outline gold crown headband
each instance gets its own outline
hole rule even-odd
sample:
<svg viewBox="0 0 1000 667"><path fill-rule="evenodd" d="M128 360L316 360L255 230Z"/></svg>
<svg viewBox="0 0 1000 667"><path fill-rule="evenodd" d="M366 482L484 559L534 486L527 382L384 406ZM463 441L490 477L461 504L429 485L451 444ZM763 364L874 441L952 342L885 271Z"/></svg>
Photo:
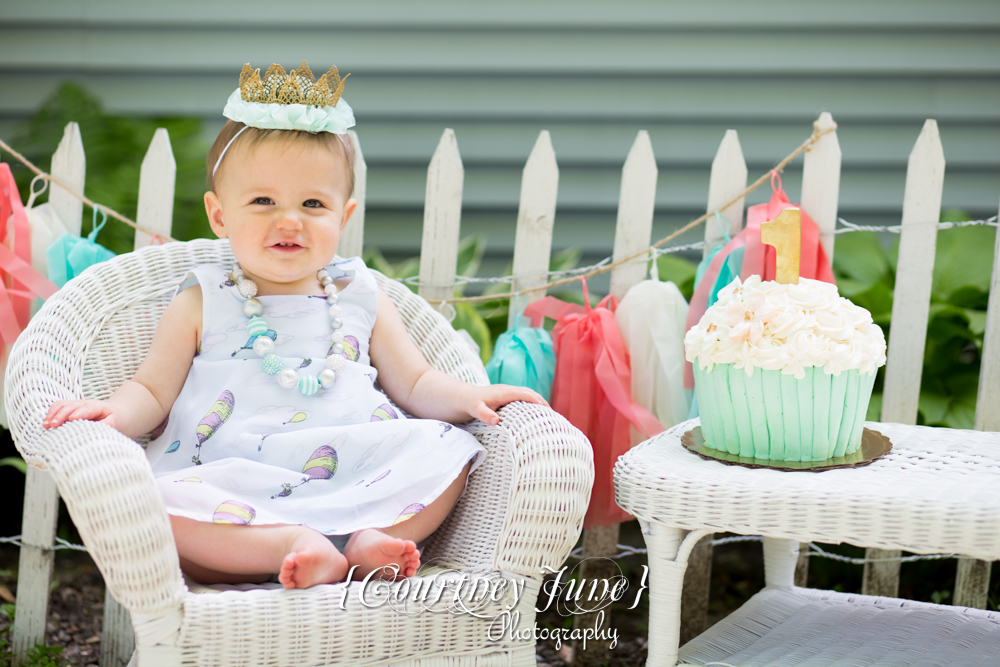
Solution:
<svg viewBox="0 0 1000 667"><path fill-rule="evenodd" d="M213 179L225 154L236 139L248 127L264 129L300 130L313 133L330 132L338 135L349 152L344 134L355 122L352 109L341 97L347 76L341 78L335 65L317 81L304 59L299 68L287 73L281 65L272 63L261 80L259 69L252 69L248 63L244 65L239 80L239 88L232 93L223 111L223 115L245 125L229 141L221 152L213 170Z"/></svg>
<svg viewBox="0 0 1000 667"><path fill-rule="evenodd" d="M301 104L319 107L336 106L341 97L348 74L342 79L335 65L317 80L304 59L299 68L287 73L281 65L273 64L268 68L262 81L259 68L253 70L248 63L244 65L239 81L242 100L246 102L289 104Z"/></svg>

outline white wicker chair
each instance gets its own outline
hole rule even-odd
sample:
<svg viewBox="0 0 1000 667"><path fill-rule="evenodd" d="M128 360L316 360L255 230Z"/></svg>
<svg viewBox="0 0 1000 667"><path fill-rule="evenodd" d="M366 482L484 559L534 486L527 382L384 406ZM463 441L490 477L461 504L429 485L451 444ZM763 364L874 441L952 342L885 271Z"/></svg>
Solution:
<svg viewBox="0 0 1000 667"><path fill-rule="evenodd" d="M182 577L167 515L142 447L111 428L92 421L69 422L52 431L42 430L41 420L54 400L87 397L104 398L133 375L145 354L174 286L189 268L206 262L228 267L234 261L226 240L198 240L144 248L90 268L48 301L16 343L11 354L5 385L14 442L30 465L51 471L80 533L114 597L132 614L139 665L256 665L415 664L535 665L534 640L499 635L499 621L488 636L491 621L510 605L511 595L481 605L476 614L444 610L448 595L430 611L407 614L386 604L359 601L359 582L288 591L276 586L200 587ZM430 562L459 571L481 587L502 577L524 580L518 628L531 635L535 603L544 567L559 568L579 537L593 479L592 451L584 435L549 408L516 402L501 409L498 427L476 422L466 426L490 451L487 459L470 479L466 494L438 531L423 544L424 567L406 586L431 581ZM401 284L376 273L380 285L398 306L411 336L433 366L474 384L488 383L482 364L441 315ZM401 592L401 581L387 588Z"/></svg>

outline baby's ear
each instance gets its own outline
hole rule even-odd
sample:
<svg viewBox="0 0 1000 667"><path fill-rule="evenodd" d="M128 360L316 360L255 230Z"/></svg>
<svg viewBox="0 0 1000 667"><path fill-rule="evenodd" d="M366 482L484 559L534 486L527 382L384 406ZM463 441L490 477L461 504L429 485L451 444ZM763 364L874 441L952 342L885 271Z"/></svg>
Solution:
<svg viewBox="0 0 1000 667"><path fill-rule="evenodd" d="M344 211L340 231L343 232L349 220L355 211L358 205L358 201L354 198L349 198L344 206Z"/></svg>
<svg viewBox="0 0 1000 667"><path fill-rule="evenodd" d="M207 191L204 196L204 200L207 216L211 227L213 231L219 238L227 238L227 231L224 225L220 200L214 191Z"/></svg>

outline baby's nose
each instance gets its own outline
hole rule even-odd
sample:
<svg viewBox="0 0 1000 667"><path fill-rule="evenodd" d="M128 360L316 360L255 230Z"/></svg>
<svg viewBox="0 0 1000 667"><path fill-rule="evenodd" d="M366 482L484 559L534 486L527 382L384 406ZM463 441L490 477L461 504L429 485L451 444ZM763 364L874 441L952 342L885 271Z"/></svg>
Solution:
<svg viewBox="0 0 1000 667"><path fill-rule="evenodd" d="M285 230L300 230L303 226L297 212L288 211L282 213L279 217L277 224L277 228Z"/></svg>

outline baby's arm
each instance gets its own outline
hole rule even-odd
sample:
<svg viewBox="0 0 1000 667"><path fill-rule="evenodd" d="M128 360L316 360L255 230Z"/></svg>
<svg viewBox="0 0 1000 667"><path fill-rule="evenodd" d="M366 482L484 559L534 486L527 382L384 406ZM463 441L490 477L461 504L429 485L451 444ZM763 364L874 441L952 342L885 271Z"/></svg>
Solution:
<svg viewBox="0 0 1000 667"><path fill-rule="evenodd" d="M60 400L52 404L43 423L44 428L54 428L69 420L84 419L100 421L133 438L147 433L164 421L182 388L196 351L200 333L202 314L202 296L200 286L194 286L183 291L169 304L159 322L149 351L133 378L117 389L106 401L90 400Z"/></svg>
<svg viewBox="0 0 1000 667"><path fill-rule="evenodd" d="M527 388L504 385L474 386L432 368L409 337L397 309L389 297L380 289L378 295L378 312L370 342L370 354L373 364L379 371L379 382L393 401L407 412L417 417L459 423L475 418L494 425L500 422L495 410L511 401L523 401L545 405L546 401L536 392Z"/></svg>

